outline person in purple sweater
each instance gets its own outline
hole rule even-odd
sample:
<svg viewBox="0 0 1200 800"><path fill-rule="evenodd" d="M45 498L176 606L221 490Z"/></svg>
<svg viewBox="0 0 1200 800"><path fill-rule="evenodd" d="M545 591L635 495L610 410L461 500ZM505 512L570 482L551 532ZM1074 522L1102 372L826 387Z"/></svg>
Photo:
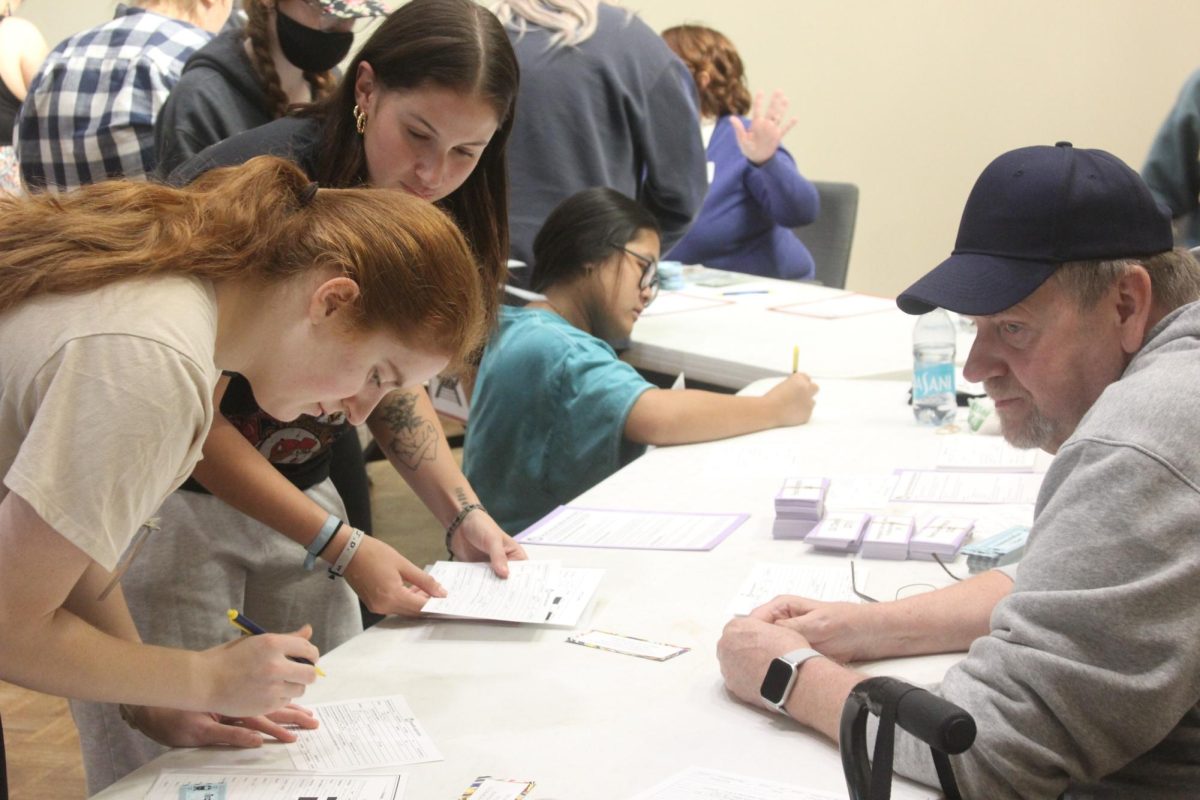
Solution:
<svg viewBox="0 0 1200 800"><path fill-rule="evenodd" d="M725 35L703 26L683 25L667 29L661 36L690 70L700 96L703 133L709 165L710 188L699 214L684 237L667 253L670 260L787 279L806 279L814 277L814 263L811 254L789 229L814 222L820 209L815 186L801 175L792 157L780 144L782 137L795 125L795 117L785 121L788 103L780 91L772 94L764 113L761 93L751 101L740 56Z"/></svg>

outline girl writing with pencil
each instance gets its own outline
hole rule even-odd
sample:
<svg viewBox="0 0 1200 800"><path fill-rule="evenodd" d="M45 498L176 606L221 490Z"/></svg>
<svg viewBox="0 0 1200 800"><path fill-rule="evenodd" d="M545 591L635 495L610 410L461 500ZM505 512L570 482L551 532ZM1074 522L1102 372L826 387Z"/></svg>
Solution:
<svg viewBox="0 0 1200 800"><path fill-rule="evenodd" d="M810 419L817 387L805 374L796 372L762 397L740 397L704 391L657 389L619 359L608 342L627 338L640 315L657 295L660 242L656 220L641 205L613 190L595 187L572 196L553 211L534 240L533 288L546 298L521 308L502 307L498 332L489 339L474 385L464 455L464 471L497 521L509 534L516 534L560 504L566 503L644 452L647 446L708 441L775 427L801 424Z"/></svg>
<svg viewBox="0 0 1200 800"><path fill-rule="evenodd" d="M261 157L239 168L215 170L184 190L144 182L107 181L64 194L0 200L0 574L0 678L42 692L129 705L126 716L148 734L171 745L258 745L263 733L288 741L294 737L280 724L313 724L306 712L288 705L314 680L318 652L305 625L292 633L255 636L194 652L142 644L118 586L122 559L136 561L135 532L153 542L154 511L194 468L214 416L213 391L222 370L246 376L263 408L282 420L336 406L360 422L388 390L419 383L476 350L486 329L484 293L472 253L454 223L432 206L398 192L321 189L285 160Z"/></svg>
<svg viewBox="0 0 1200 800"><path fill-rule="evenodd" d="M430 595L442 592L437 582L388 543L359 533L363 525L349 523L342 493L347 481L330 478L338 444L356 440L358 419L348 418L340 404L325 404L294 419L277 419L241 375L224 376L214 398L219 410L192 479L166 499L159 513L162 529L149 541L123 582L131 612L145 641L200 650L229 638L226 610L236 607L268 630L292 630L303 621L314 624L314 641L326 652L362 630L359 599L374 612L417 614ZM452 214L477 257L477 271L485 287L479 306L488 317L494 316L508 253L505 150L517 88L518 67L507 37L495 16L472 0L412 0L387 17L363 44L336 90L300 115L281 118L206 149L173 173L171 181L185 184L217 166L238 164L260 153L283 153L323 187L352 186L399 191ZM384 399L366 421L385 455L443 525L446 545L459 560L489 561L497 574L506 575L508 559L525 557L522 549L496 525L461 472L424 388L411 382L399 387L383 376ZM163 751L120 721L114 706L73 702L71 711L79 728L90 791L94 793ZM336 581L327 577L351 540L359 545ZM273 340L260 342L264 355L274 352ZM366 484L361 455L356 466Z"/></svg>

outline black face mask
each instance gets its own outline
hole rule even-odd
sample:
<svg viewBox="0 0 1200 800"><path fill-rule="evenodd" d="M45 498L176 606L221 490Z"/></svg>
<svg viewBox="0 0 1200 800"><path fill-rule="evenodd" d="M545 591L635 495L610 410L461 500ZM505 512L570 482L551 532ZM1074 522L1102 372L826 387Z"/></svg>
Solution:
<svg viewBox="0 0 1200 800"><path fill-rule="evenodd" d="M282 52L286 59L297 67L307 72L324 72L338 65L351 49L354 37L353 32L323 31L311 28L298 22L285 14L276 11L276 30Z"/></svg>

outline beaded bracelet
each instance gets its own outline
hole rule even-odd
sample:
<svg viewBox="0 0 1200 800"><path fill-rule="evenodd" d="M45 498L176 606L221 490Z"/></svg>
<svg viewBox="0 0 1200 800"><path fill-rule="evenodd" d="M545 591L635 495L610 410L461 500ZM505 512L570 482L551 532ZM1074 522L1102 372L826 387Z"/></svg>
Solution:
<svg viewBox="0 0 1200 800"><path fill-rule="evenodd" d="M328 577L332 580L343 576L346 569L351 560L354 556L364 535L363 531L358 529L354 529L349 540L334 564L328 569Z"/></svg>
<svg viewBox="0 0 1200 800"><path fill-rule="evenodd" d="M337 516L330 514L315 538L306 549L307 553L303 563L304 568L310 572L314 569L317 557L325 548L343 523Z"/></svg>
<svg viewBox="0 0 1200 800"><path fill-rule="evenodd" d="M453 561L453 552L451 549L451 539L453 534L461 525L470 512L476 510L487 511L481 503L470 503L463 506L458 513L455 518L446 529L445 540L446 549Z"/></svg>

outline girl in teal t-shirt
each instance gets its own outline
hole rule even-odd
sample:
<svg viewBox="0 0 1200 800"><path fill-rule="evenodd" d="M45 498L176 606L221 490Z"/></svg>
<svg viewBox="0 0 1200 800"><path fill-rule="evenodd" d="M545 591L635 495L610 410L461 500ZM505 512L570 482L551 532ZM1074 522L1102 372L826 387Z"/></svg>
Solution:
<svg viewBox="0 0 1200 800"><path fill-rule="evenodd" d="M511 536L591 487L643 453L647 446L708 441L808 421L818 387L803 373L794 374L762 397L741 397L697 390L671 391L656 388L620 359L608 342L627 339L637 319L657 294L660 241L655 217L637 203L612 189L594 188L574 195L552 211L535 240L532 286L546 298L521 308L503 307L498 329L485 350L474 386L464 453L464 473L498 524Z"/></svg>

